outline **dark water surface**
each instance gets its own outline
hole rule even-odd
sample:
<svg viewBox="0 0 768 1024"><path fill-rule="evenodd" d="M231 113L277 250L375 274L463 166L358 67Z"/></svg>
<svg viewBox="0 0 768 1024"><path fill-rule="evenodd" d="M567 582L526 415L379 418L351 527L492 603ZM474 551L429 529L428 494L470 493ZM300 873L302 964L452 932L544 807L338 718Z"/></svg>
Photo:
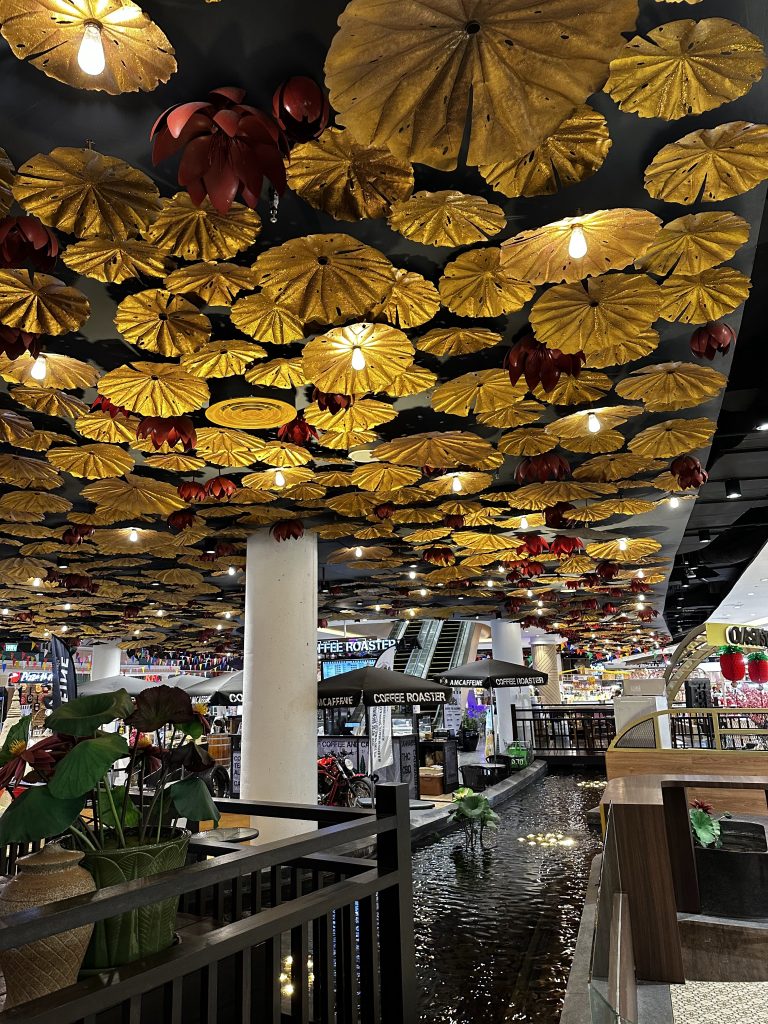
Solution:
<svg viewBox="0 0 768 1024"><path fill-rule="evenodd" d="M501 808L499 829L486 843L485 848L466 849L461 831L438 839L414 853L414 889L417 973L422 987L422 1024L507 1024L511 1022L558 1023L573 954L591 861L600 846L599 831L587 828L585 812L598 803L601 789L578 787L577 782L598 778L585 772L551 772ZM521 836L561 832L573 845L540 846L518 841Z"/></svg>

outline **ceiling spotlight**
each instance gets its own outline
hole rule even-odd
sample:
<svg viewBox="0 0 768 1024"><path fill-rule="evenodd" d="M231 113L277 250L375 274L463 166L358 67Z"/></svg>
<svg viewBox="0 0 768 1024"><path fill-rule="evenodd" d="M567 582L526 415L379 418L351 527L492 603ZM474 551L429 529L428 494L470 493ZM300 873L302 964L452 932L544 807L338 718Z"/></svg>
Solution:
<svg viewBox="0 0 768 1024"><path fill-rule="evenodd" d="M159 617L163 617L165 613L162 609L158 609L156 612L156 616Z"/></svg>
<svg viewBox="0 0 768 1024"><path fill-rule="evenodd" d="M227 570L227 574L230 576L234 576L236 573L236 568L232 565L230 565Z"/></svg>
<svg viewBox="0 0 768 1024"><path fill-rule="evenodd" d="M154 587L159 587L160 585L159 581L153 581L150 585Z"/></svg>
<svg viewBox="0 0 768 1024"><path fill-rule="evenodd" d="M415 615L415 610L413 609L409 609L409 615L410 617L414 617Z"/></svg>
<svg viewBox="0 0 768 1024"><path fill-rule="evenodd" d="M421 588L419 592L421 597L426 597L427 595L427 589L425 588Z"/></svg>
<svg viewBox="0 0 768 1024"><path fill-rule="evenodd" d="M134 635L138 635L140 633L140 629L138 628L137 628L133 631Z"/></svg>
<svg viewBox="0 0 768 1024"><path fill-rule="evenodd" d="M677 509L680 505L680 499L676 496L671 496L668 502L670 509Z"/></svg>
<svg viewBox="0 0 768 1024"><path fill-rule="evenodd" d="M711 542L711 531L707 529L701 529L698 533L698 540L700 544L705 544Z"/></svg>
<svg viewBox="0 0 768 1024"><path fill-rule="evenodd" d="M742 497L740 481L736 479L729 479L725 481L725 495L727 499L738 499Z"/></svg>
<svg viewBox="0 0 768 1024"><path fill-rule="evenodd" d="M65 624L60 625L60 631L63 632L67 632L69 627Z"/></svg>
<svg viewBox="0 0 768 1024"><path fill-rule="evenodd" d="M538 616L542 616L543 615L543 611L541 608L537 608L536 613Z"/></svg>
<svg viewBox="0 0 768 1024"><path fill-rule="evenodd" d="M77 57L78 65L83 72L91 76L97 76L103 73L106 65L101 26L97 21L86 21Z"/></svg>
<svg viewBox="0 0 768 1024"><path fill-rule="evenodd" d="M71 611L72 606L70 602L68 602L63 605L63 610L67 611Z"/></svg>
<svg viewBox="0 0 768 1024"><path fill-rule="evenodd" d="M139 534L137 528L131 528L129 534L128 538L130 542L137 542L139 539Z"/></svg>
<svg viewBox="0 0 768 1024"><path fill-rule="evenodd" d="M226 619L228 620L231 619L231 612L228 611L224 613L225 620Z"/></svg>
<svg viewBox="0 0 768 1024"><path fill-rule="evenodd" d="M410 570L408 574L408 578L412 580L416 578L416 573L414 570Z"/></svg>
<svg viewBox="0 0 768 1024"><path fill-rule="evenodd" d="M217 624L216 629L218 631L222 631L223 627L221 624Z"/></svg>
<svg viewBox="0 0 768 1024"><path fill-rule="evenodd" d="M544 604L543 600L538 600L537 603L538 607L543 607L544 605Z"/></svg>
<svg viewBox="0 0 768 1024"><path fill-rule="evenodd" d="M47 366L45 357L41 353L34 361L30 370L30 376L37 381L44 381L47 375Z"/></svg>
<svg viewBox="0 0 768 1024"><path fill-rule="evenodd" d="M5 616L9 615L9 609L6 607L2 609L2 615Z"/></svg>
<svg viewBox="0 0 768 1024"><path fill-rule="evenodd" d="M585 234L581 225L577 224L572 227L569 240L568 251L569 257L573 259L581 259L587 254L588 246Z"/></svg>
<svg viewBox="0 0 768 1024"><path fill-rule="evenodd" d="M285 476L279 468L274 475L274 486L278 488L283 488L286 484L286 480Z"/></svg>
<svg viewBox="0 0 768 1024"><path fill-rule="evenodd" d="M764 422L757 425L756 430L761 432L768 431L768 422Z"/></svg>
<svg viewBox="0 0 768 1024"><path fill-rule="evenodd" d="M595 434L599 433L602 429L602 425L600 420L594 412L590 412L587 418L587 428L590 433Z"/></svg>
<svg viewBox="0 0 768 1024"><path fill-rule="evenodd" d="M490 579L488 579L486 584L488 588L493 588L495 584L494 580Z"/></svg>
<svg viewBox="0 0 768 1024"><path fill-rule="evenodd" d="M462 483L460 478L458 474L453 476L451 488L454 493L458 493L462 491Z"/></svg>
<svg viewBox="0 0 768 1024"><path fill-rule="evenodd" d="M520 520L520 529L528 529L529 525L528 517L522 516Z"/></svg>
<svg viewBox="0 0 768 1024"><path fill-rule="evenodd" d="M356 559L362 558L363 554L363 549L361 546L357 546L354 550L354 555Z"/></svg>
<svg viewBox="0 0 768 1024"><path fill-rule="evenodd" d="M380 604L376 604L374 607L374 609L376 612L380 612L381 610L381 606Z"/></svg>
<svg viewBox="0 0 768 1024"><path fill-rule="evenodd" d="M365 356L359 344L355 344L352 351L351 366L354 371L363 371L366 367L366 363Z"/></svg>
<svg viewBox="0 0 768 1024"><path fill-rule="evenodd" d="M642 594L638 596L638 602L643 603L644 603L646 599L644 595L643 596Z"/></svg>
<svg viewBox="0 0 768 1024"><path fill-rule="evenodd" d="M618 542L618 549L623 552L627 551L628 546L628 542L627 538L620 538Z"/></svg>

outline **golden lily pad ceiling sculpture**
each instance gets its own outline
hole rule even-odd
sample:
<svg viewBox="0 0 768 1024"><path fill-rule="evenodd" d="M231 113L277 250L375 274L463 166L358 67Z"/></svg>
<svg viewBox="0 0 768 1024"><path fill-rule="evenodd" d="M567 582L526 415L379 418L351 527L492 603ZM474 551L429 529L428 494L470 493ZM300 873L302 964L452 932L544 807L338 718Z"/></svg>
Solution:
<svg viewBox="0 0 768 1024"><path fill-rule="evenodd" d="M293 149L287 172L288 186L312 206L329 214L336 219L350 221L385 217L394 202L407 198L413 190L414 177L410 162L396 158L389 149L363 146L356 142L350 132L328 127L319 138L299 145Z"/></svg>
<svg viewBox="0 0 768 1024"><path fill-rule="evenodd" d="M159 213L161 205L158 189L149 177L119 159L101 154L92 149L56 148L49 155L39 154L20 166L13 187L14 196L27 212L35 215L44 223L82 238L96 236L104 236L113 240L127 238L142 232Z"/></svg>
<svg viewBox="0 0 768 1024"><path fill-rule="evenodd" d="M623 109L651 117L687 115L741 96L738 115L759 120L763 50L748 31L722 19L666 24L633 39L636 0L549 0L535 8L525 0L351 0L326 64L337 126L316 125L294 144L285 170L292 197L264 190L258 210L234 203L226 214L166 188L119 158L133 149L117 132L109 157L87 147L13 154L20 171L0 152L0 217L14 198L28 218L0 225L0 265L28 228L46 250L0 273L0 373L7 409L0 408L2 557L34 560L41 586L9 566L2 601L31 620L9 618L12 632L41 634L56 627L66 599L73 633L202 652L204 643L240 646L227 635L240 613L246 537L255 529L273 529L276 540L316 531L327 572L320 616L398 615L409 618L501 612L616 650L638 630L637 580L664 582L676 533L666 518L662 559L654 514L673 495L690 496L670 470L670 459L703 451L712 436L724 373L692 360L685 327L727 315L734 331L748 288L750 222L756 221L757 197L741 196L768 174L766 128L746 121L699 130L660 151L648 174L649 202L636 169L675 134L645 121L641 147L620 126L636 117L603 97L604 116L584 101L603 86ZM663 202L692 202L704 187L706 201L733 197L732 209L692 214ZM708 419L663 417L707 403ZM77 580L87 573L99 590L78 599ZM56 141L82 146L87 134L62 131ZM165 604L161 634L147 594ZM540 200L573 185L574 202ZM598 575L601 560L621 568L611 580ZM44 0L111 7L119 0ZM628 517L645 515L642 538ZM594 209L609 194L619 209ZM585 589L599 608L584 612ZM659 345L664 363L646 365ZM634 172L615 186L629 159ZM68 564L74 585L56 569Z"/></svg>
<svg viewBox="0 0 768 1024"><path fill-rule="evenodd" d="M628 266L647 250L659 231L662 222L646 210L616 209L599 211L585 216L564 219L517 235L502 244L502 266L512 276L532 284L572 282L603 274L609 270L620 270Z"/></svg>
<svg viewBox="0 0 768 1024"><path fill-rule="evenodd" d="M688 205L700 200L704 202L716 202L739 195L755 187L768 177L768 125L737 121L724 124L712 129L701 129L690 133L677 141L661 148L645 171L645 188L653 198Z"/></svg>
<svg viewBox="0 0 768 1024"><path fill-rule="evenodd" d="M571 0L552 0L533 12L527 0L478 0L470 5L461 0L352 0L343 12L326 61L326 78L332 106L338 111L342 122L361 143L388 146L397 156L447 170L455 167L472 103L468 163L481 166L504 157L513 159L524 156L534 144L553 132L562 120L603 82L608 63L622 44L621 32L631 30L636 13L635 0L619 0L606 6L601 0L584 0L576 7Z"/></svg>
<svg viewBox="0 0 768 1024"><path fill-rule="evenodd" d="M742 218L727 211L685 215L665 224L643 256L635 261L638 268L650 273L664 276L672 272L679 274L694 274L699 273L729 259L748 241L750 232L749 224Z"/></svg>
<svg viewBox="0 0 768 1024"><path fill-rule="evenodd" d="M645 117L657 117L672 120L707 111L744 95L761 76L767 63L761 40L740 26L719 17L700 21L686 20L664 24L650 31L646 40L638 36L628 42L623 53L612 60L605 90L619 105L621 109Z"/></svg>
<svg viewBox="0 0 768 1024"><path fill-rule="evenodd" d="M547 195L554 194L560 189L577 183L593 175L602 165L612 144L604 116L585 104L578 107L550 134L531 151L513 161L502 159L498 162L481 165L479 171L491 187L508 197Z"/></svg>
<svg viewBox="0 0 768 1024"><path fill-rule="evenodd" d="M0 0L0 30L17 57L28 61L50 77L77 88L99 90L115 95L126 92L151 91L169 79L176 69L173 47L158 26L131 0Z"/></svg>
<svg viewBox="0 0 768 1024"><path fill-rule="evenodd" d="M466 195L455 190L445 190L438 192L417 192L408 199L392 204L389 216L390 227L412 241L429 245L454 247L489 240L506 226L506 216L501 208L478 196Z"/></svg>

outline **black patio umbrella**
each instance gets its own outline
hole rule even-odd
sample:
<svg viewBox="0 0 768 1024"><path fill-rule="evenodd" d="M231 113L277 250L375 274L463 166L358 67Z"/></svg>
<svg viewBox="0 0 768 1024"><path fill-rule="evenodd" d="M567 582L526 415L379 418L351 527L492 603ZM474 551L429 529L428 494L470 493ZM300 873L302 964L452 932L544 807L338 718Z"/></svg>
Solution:
<svg viewBox="0 0 768 1024"><path fill-rule="evenodd" d="M329 708L345 706L356 706L362 701L366 707L406 704L445 704L451 699L451 688L423 678L371 666L342 673L318 684L318 708Z"/></svg>
<svg viewBox="0 0 768 1024"><path fill-rule="evenodd" d="M459 666L443 674L440 678L453 684L458 683L467 686L480 686L486 688L499 688L529 685L544 685L547 681L547 675L537 670L521 665L494 659L485 659Z"/></svg>

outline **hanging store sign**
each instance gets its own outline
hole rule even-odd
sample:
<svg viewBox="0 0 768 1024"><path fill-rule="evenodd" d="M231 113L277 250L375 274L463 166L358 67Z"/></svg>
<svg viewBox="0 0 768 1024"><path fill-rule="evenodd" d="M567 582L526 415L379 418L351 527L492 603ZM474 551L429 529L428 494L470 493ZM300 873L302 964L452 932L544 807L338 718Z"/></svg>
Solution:
<svg viewBox="0 0 768 1024"><path fill-rule="evenodd" d="M379 638L361 637L336 640L323 640L317 641L317 652L318 658L347 658L355 655L371 656L376 657L384 651L396 645L396 640L388 638Z"/></svg>
<svg viewBox="0 0 768 1024"><path fill-rule="evenodd" d="M706 633L707 643L713 646L732 645L760 649L768 647L768 629L744 624L732 624L710 622L706 623Z"/></svg>

